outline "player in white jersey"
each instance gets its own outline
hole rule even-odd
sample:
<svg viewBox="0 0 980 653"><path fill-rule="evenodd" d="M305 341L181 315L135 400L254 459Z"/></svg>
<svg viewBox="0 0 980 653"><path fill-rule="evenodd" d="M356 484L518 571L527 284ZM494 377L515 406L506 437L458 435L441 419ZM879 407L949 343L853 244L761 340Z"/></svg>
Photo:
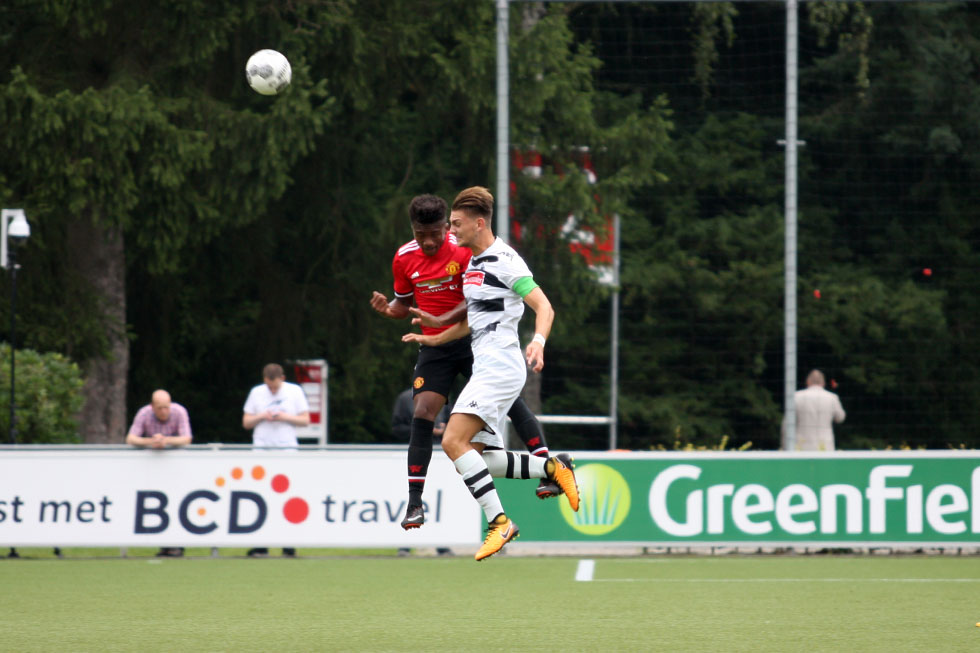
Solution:
<svg viewBox="0 0 980 653"><path fill-rule="evenodd" d="M475 557L479 561L492 555L517 536L519 529L506 515L493 482L493 476L502 476L510 454L503 450L503 421L510 406L518 396L526 379L525 360L535 373L544 368L544 346L553 322L554 312L544 292L537 286L525 262L512 248L495 237L492 231L493 197L486 188L472 187L461 192L453 203L450 224L459 245L472 249L473 256L464 275L463 290L467 306L467 319L436 335L406 334L403 341L436 346L472 332L473 374L457 400L443 436L443 449L453 462L471 493L484 510L489 525L487 537ZM562 456L545 459L530 457L530 478L551 478L560 486L574 511L579 509L579 494L569 457ZM517 329L525 302L535 311L535 335L522 356ZM414 313L424 322L424 316L416 309Z"/></svg>

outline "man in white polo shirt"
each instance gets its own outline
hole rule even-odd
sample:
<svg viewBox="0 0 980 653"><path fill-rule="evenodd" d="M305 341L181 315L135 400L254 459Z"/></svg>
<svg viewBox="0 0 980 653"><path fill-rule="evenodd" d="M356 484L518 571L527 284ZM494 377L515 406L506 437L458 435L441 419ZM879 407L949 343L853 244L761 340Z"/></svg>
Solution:
<svg viewBox="0 0 980 653"><path fill-rule="evenodd" d="M296 427L309 425L309 407L305 394L299 385L285 381L283 369L279 364L271 363L263 368L263 383L252 387L244 406L243 427L248 430L253 430L253 445L260 447L280 448L297 446Z"/></svg>
<svg viewBox="0 0 980 653"><path fill-rule="evenodd" d="M308 401L302 389L299 385L285 381L283 369L279 364L271 363L263 368L263 383L252 388L245 402L242 424L245 429L253 431L253 445L257 447L270 448L295 448L298 444L295 427L308 425L310 421ZM247 551L250 557L268 555L268 548L254 548ZM296 553L294 548L283 548L283 556L293 557Z"/></svg>

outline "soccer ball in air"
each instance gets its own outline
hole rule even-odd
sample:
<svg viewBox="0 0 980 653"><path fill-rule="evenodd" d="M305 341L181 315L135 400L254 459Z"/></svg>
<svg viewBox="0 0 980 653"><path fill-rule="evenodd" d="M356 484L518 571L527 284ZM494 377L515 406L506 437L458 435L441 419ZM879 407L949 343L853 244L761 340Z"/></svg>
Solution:
<svg viewBox="0 0 980 653"><path fill-rule="evenodd" d="M291 80L291 67L286 57L277 51L269 49L264 49L256 52L249 58L246 64L246 79L253 90L264 95L274 95L283 91L289 84Z"/></svg>

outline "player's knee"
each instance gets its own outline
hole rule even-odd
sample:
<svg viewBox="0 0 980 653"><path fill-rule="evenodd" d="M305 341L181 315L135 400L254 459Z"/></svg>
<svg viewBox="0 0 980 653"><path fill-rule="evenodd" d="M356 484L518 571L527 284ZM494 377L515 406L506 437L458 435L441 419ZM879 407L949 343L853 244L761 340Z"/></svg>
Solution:
<svg viewBox="0 0 980 653"><path fill-rule="evenodd" d="M413 413L413 417L417 419L422 419L435 422L434 421L438 413L438 410L433 410L422 407L417 407Z"/></svg>
<svg viewBox="0 0 980 653"><path fill-rule="evenodd" d="M455 443L444 434L441 443L442 448L444 452L451 460L455 460L460 455L458 447Z"/></svg>
<svg viewBox="0 0 980 653"><path fill-rule="evenodd" d="M443 450L451 460L455 460L458 456L463 454L467 448L468 439L463 438L460 432L447 429L442 438L442 446Z"/></svg>
<svg viewBox="0 0 980 653"><path fill-rule="evenodd" d="M422 392L415 396L413 417L434 421L446 401L443 396L433 392Z"/></svg>

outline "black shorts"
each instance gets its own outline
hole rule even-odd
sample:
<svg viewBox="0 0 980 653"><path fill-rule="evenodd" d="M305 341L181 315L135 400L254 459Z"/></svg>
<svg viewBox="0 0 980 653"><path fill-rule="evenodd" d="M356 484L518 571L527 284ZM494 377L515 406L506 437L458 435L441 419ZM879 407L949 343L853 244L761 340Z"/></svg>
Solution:
<svg viewBox="0 0 980 653"><path fill-rule="evenodd" d="M465 337L440 346L433 347L421 345L413 376L413 396L424 391L432 391L448 398L452 386L458 375L468 379L472 374L473 357L470 336Z"/></svg>

